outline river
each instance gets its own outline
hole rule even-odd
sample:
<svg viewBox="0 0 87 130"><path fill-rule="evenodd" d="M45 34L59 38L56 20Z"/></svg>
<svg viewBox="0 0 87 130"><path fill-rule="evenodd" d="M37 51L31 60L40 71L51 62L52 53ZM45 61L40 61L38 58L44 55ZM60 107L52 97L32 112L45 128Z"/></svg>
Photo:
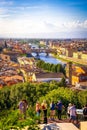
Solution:
<svg viewBox="0 0 87 130"><path fill-rule="evenodd" d="M32 53L32 55L36 58L38 58L46 62L46 63L50 63L53 64L51 63L56 64L64 64L62 65L66 64L60 60L55 58L50 54L47 56L46 57L46 53L39 53L39 55L38 57L36 53ZM31 48L38 48L38 46L34 44L30 45L33 47Z"/></svg>
<svg viewBox="0 0 87 130"><path fill-rule="evenodd" d="M40 53L38 57L36 54L37 53L32 53L32 55L36 58L38 58L46 62L46 63L50 63L53 64L51 63L56 64L66 64L60 60L53 57L52 56L50 53L47 57L46 54L47 53Z"/></svg>

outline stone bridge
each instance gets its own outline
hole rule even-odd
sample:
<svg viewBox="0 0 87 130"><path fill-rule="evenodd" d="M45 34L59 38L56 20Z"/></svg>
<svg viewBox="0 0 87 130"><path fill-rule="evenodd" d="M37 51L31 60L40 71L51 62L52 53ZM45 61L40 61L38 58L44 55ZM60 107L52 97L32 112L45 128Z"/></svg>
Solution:
<svg viewBox="0 0 87 130"><path fill-rule="evenodd" d="M34 48L32 50L31 48L31 53L36 53L38 57L39 55L39 53L46 53L46 54L48 57L49 53L53 53L57 54L57 50L55 49L51 49L47 48L49 49L45 49L39 48L41 49L37 48L39 49Z"/></svg>

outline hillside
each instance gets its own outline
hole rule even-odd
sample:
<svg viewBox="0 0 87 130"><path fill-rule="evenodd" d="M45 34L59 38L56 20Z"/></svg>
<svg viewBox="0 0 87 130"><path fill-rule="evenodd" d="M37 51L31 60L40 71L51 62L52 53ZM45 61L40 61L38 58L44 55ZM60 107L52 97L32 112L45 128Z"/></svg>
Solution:
<svg viewBox="0 0 87 130"><path fill-rule="evenodd" d="M0 90L0 125L0 129L4 129L8 130L12 127L17 127L22 128L28 125L31 127L36 127L38 123L37 121L38 119L36 115L35 109L35 105L37 101L37 99L40 103L45 99L46 101L48 106L47 109L48 113L48 117L49 119L49 114L50 110L49 109L49 104L53 99L56 104L58 100L61 100L65 108L65 109L63 109L62 117L63 118L65 123L66 115L66 109L68 105L71 102L75 104L76 106L76 108L82 108L86 103L87 91L73 91L69 88L64 87L60 86L63 84L56 82L51 82L49 83L38 83L40 84L34 83L27 83L17 84L10 87L4 87L4 88ZM26 99L28 103L28 108L26 117L28 117L24 120L20 120L19 117L19 110L17 107L18 104L21 99ZM42 112L41 117L43 114Z"/></svg>

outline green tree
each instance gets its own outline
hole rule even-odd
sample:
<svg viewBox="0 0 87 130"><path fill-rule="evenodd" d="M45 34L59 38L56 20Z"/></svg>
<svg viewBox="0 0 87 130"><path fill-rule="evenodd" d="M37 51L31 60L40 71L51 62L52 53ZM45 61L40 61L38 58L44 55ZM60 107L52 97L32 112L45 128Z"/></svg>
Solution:
<svg viewBox="0 0 87 130"><path fill-rule="evenodd" d="M63 77L61 80L60 85L66 87L66 79Z"/></svg>

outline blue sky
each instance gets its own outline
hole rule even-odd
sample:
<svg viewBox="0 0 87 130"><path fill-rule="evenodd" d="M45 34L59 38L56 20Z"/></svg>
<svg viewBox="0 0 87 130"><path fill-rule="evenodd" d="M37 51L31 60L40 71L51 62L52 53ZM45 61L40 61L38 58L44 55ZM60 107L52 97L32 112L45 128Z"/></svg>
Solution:
<svg viewBox="0 0 87 130"><path fill-rule="evenodd" d="M11 38L11 37L30 38L87 38L87 0L0 0L0 37L7 37Z"/></svg>

